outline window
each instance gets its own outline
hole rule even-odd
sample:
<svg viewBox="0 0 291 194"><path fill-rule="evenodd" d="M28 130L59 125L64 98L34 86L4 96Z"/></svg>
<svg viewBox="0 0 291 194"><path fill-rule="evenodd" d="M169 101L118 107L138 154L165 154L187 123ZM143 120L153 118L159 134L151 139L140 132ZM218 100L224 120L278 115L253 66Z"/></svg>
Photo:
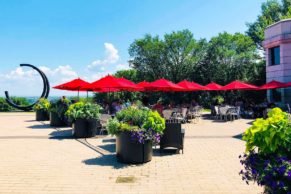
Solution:
<svg viewBox="0 0 291 194"><path fill-rule="evenodd" d="M280 47L278 46L276 47L270 48L270 65L279 65L280 63Z"/></svg>

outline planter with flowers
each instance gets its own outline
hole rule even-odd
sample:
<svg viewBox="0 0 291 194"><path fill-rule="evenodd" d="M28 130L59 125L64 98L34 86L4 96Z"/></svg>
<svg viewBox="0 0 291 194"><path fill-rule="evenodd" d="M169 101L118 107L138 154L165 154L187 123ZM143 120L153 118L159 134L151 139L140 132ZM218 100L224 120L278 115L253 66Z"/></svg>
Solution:
<svg viewBox="0 0 291 194"><path fill-rule="evenodd" d="M268 119L257 119L249 129L244 133L243 138L246 142L246 152L243 156L239 156L240 161L244 168L240 173L243 179L248 185L250 181L254 181L259 185L265 187L265 193L285 194L291 191L291 125L287 114L278 108L273 108L268 114Z"/></svg>
<svg viewBox="0 0 291 194"><path fill-rule="evenodd" d="M51 103L49 110L50 112L50 125L53 126L58 127L62 126L66 126L67 124L67 120L65 116L65 112L66 112L70 104L70 102L67 98L63 98Z"/></svg>
<svg viewBox="0 0 291 194"><path fill-rule="evenodd" d="M36 120L39 121L45 121L49 120L49 113L50 103L47 99L43 98L40 98L38 102L34 105L33 109L35 110L36 114Z"/></svg>
<svg viewBox="0 0 291 194"><path fill-rule="evenodd" d="M79 102L69 106L69 107L65 114L73 124L73 136L77 137L78 138L83 138L92 137L98 134L98 130L100 114L100 107L99 105L87 102Z"/></svg>
<svg viewBox="0 0 291 194"><path fill-rule="evenodd" d="M152 158L152 145L160 142L160 136L162 135L165 128L165 120L160 116L158 112L149 110L151 109L140 107L135 107L131 106L118 112L115 118L109 120L107 126L109 134L116 136L116 154L118 161L125 163L144 163L150 161Z"/></svg>

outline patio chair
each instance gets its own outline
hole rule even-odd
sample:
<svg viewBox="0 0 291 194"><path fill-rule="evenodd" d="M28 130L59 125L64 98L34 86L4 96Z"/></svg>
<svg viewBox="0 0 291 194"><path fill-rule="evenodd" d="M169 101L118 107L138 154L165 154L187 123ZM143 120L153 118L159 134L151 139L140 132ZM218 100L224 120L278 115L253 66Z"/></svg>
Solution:
<svg viewBox="0 0 291 194"><path fill-rule="evenodd" d="M163 136L161 137L160 146L160 151L162 151L166 148L171 148L169 147L177 148L179 152L181 149L183 154L184 143L184 139L185 131L186 130L182 129L182 124L180 123L166 123L166 128L165 128Z"/></svg>
<svg viewBox="0 0 291 194"><path fill-rule="evenodd" d="M231 121L235 120L236 117L238 120L239 116L239 113L237 107L233 107L228 109L226 115L227 113L227 118L228 116Z"/></svg>
<svg viewBox="0 0 291 194"><path fill-rule="evenodd" d="M173 110L168 109L164 109L166 110L163 110L163 116L167 122L171 122L172 120L172 116Z"/></svg>
<svg viewBox="0 0 291 194"><path fill-rule="evenodd" d="M107 122L110 118L112 118L110 114L101 114L100 116L100 120L101 126L100 135L104 134L104 132L108 131L106 130Z"/></svg>
<svg viewBox="0 0 291 194"><path fill-rule="evenodd" d="M224 120L227 121L228 116L227 112L229 108L228 106L222 106L218 108L218 111L220 120Z"/></svg>

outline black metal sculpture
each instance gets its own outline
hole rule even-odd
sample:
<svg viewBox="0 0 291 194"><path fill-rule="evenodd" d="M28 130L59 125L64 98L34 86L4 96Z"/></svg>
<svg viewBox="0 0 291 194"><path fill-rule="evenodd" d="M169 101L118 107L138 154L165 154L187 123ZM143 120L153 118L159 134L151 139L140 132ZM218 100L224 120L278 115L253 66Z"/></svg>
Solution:
<svg viewBox="0 0 291 194"><path fill-rule="evenodd" d="M29 64L20 64L21 67L25 66L30 67L37 71L41 76L43 81L43 91L40 97L41 98L47 98L49 94L50 88L48 80L46 76L41 70L34 66ZM38 99L37 101L30 105L26 106L20 106L16 104L10 99L8 91L5 91L6 101L8 104L17 109L25 111L29 111L32 110L33 106L40 100Z"/></svg>

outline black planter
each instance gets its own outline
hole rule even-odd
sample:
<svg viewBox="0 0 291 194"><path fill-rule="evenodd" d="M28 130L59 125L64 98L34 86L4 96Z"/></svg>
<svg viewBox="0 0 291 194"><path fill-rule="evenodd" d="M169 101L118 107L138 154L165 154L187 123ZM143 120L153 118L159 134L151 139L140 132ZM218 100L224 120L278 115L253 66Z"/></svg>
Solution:
<svg viewBox="0 0 291 194"><path fill-rule="evenodd" d="M152 142L148 141L143 144L141 144L133 140L132 140L130 132L121 132L116 138L116 151L117 159L119 162L133 164L143 163L151 161L153 152L152 149Z"/></svg>
<svg viewBox="0 0 291 194"><path fill-rule="evenodd" d="M74 122L73 129L73 136L79 138L84 138L93 137L97 134L101 132L99 131L98 133L98 127L97 129L98 123L98 121L94 119L78 119Z"/></svg>
<svg viewBox="0 0 291 194"><path fill-rule="evenodd" d="M48 121L49 119L49 115L47 111L43 110L36 110L36 121Z"/></svg>
<svg viewBox="0 0 291 194"><path fill-rule="evenodd" d="M58 114L54 112L50 112L50 125L55 127L59 127L66 126L66 124L63 118L59 117L59 116Z"/></svg>

